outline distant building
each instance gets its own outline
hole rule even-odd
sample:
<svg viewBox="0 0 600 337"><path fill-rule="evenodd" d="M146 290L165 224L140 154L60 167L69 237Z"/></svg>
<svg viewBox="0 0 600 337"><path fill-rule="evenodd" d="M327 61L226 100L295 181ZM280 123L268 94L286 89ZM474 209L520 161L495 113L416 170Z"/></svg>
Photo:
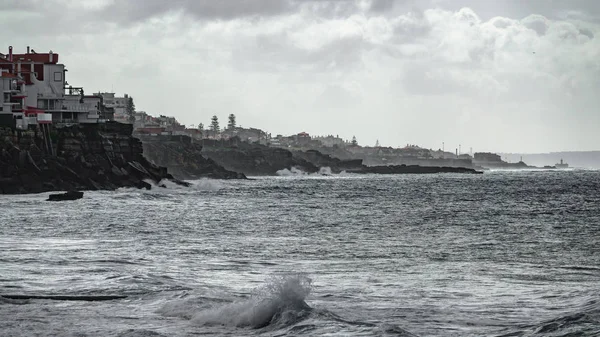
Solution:
<svg viewBox="0 0 600 337"><path fill-rule="evenodd" d="M124 96L115 96L115 93L107 92L100 92L95 94L102 97L104 105L108 108L114 110L114 120L121 123L127 124L131 123L131 122L127 113L127 105L129 98L128 94L124 94Z"/></svg>
<svg viewBox="0 0 600 337"><path fill-rule="evenodd" d="M318 141L325 147L329 147L340 146L338 147L344 146L345 143L343 139L338 137L338 136L329 135L327 136L322 136L312 137L313 140L317 140Z"/></svg>
<svg viewBox="0 0 600 337"><path fill-rule="evenodd" d="M300 146L304 146L308 145L311 141L311 137L308 133L304 132L299 132L295 137L296 145Z"/></svg>
<svg viewBox="0 0 600 337"><path fill-rule="evenodd" d="M430 150L428 149L417 146L418 145L407 144L406 146L397 150L397 152L400 156L404 157L423 158L431 158L433 157Z"/></svg>

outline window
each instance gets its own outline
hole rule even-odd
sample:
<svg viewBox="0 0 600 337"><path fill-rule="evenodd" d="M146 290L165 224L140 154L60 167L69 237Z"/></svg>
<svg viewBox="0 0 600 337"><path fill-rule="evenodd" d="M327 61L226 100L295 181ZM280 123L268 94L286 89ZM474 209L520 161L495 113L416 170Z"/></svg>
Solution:
<svg viewBox="0 0 600 337"><path fill-rule="evenodd" d="M54 81L59 82L63 81L62 80L62 73L60 72L54 72Z"/></svg>

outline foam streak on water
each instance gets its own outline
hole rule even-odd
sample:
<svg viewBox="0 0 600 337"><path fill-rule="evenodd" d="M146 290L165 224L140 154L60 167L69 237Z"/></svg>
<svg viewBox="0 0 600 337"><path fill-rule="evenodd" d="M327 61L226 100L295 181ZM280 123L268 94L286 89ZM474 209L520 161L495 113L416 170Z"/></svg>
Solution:
<svg viewBox="0 0 600 337"><path fill-rule="evenodd" d="M170 184L150 191L126 189L86 193L84 199L63 203L42 202L48 195L0 196L0 294L69 295L127 295L126 299L92 302L0 298L0 336L155 336L224 335L295 336L299 335L414 336L529 336L600 335L600 171L489 172L483 175L448 175L402 176L295 174L245 181L197 181L188 189Z"/></svg>

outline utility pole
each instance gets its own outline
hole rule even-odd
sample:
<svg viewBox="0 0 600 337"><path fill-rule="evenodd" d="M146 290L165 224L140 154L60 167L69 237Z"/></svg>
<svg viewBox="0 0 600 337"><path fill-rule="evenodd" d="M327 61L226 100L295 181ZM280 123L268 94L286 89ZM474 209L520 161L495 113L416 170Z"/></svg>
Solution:
<svg viewBox="0 0 600 337"><path fill-rule="evenodd" d="M443 150L442 155L442 159L445 159L445 142L442 142L442 152Z"/></svg>

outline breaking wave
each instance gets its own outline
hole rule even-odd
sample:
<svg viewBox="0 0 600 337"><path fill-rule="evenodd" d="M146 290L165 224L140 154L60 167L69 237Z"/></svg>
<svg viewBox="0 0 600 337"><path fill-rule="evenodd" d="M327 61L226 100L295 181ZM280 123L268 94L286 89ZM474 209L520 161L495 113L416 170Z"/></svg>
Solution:
<svg viewBox="0 0 600 337"><path fill-rule="evenodd" d="M315 176L321 176L325 175L326 176L333 175L332 171L330 167L321 167L318 172L312 173L310 174L295 167L290 168L292 169L286 169L279 170L275 173L279 176L308 176L306 175Z"/></svg>
<svg viewBox="0 0 600 337"><path fill-rule="evenodd" d="M192 183L192 188L196 190L205 191L218 191L224 188L224 186L222 182L217 180L209 179L198 179L200 180L190 181L191 185Z"/></svg>
<svg viewBox="0 0 600 337"><path fill-rule="evenodd" d="M218 191L224 188L224 186L222 182L218 180L204 178L196 180L187 181L191 185L188 187L182 186L175 183L167 179L162 180L157 184L150 179L144 181L148 183L152 186L152 191L169 190L180 190L187 191L191 190L202 191Z"/></svg>
<svg viewBox="0 0 600 337"><path fill-rule="evenodd" d="M304 275L300 274L291 276L274 277L268 283L249 298L241 301L230 303L199 312L191 318L194 325L220 325L240 327L262 328L269 325L288 326L308 317L312 309L305 301L311 290L311 279Z"/></svg>
<svg viewBox="0 0 600 337"><path fill-rule="evenodd" d="M279 170L275 173L279 176L298 176L307 175L307 173L295 167L290 168L292 169L285 169Z"/></svg>
<svg viewBox="0 0 600 337"><path fill-rule="evenodd" d="M158 312L165 316L175 316L188 319L192 325L205 328L218 327L259 329L263 332L271 333L277 331L283 334L320 334L315 330L324 329L323 333L328 332L327 327L321 322L331 322L331 332L339 329L340 325L357 327L381 334L392 334L397 336L414 337L411 333L393 325L347 320L327 310L313 308L305 302L312 289L312 280L305 274L282 275L269 278L265 285L255 290L250 297L232 302L221 298L222 294L211 296L185 296L178 300L165 304Z"/></svg>

